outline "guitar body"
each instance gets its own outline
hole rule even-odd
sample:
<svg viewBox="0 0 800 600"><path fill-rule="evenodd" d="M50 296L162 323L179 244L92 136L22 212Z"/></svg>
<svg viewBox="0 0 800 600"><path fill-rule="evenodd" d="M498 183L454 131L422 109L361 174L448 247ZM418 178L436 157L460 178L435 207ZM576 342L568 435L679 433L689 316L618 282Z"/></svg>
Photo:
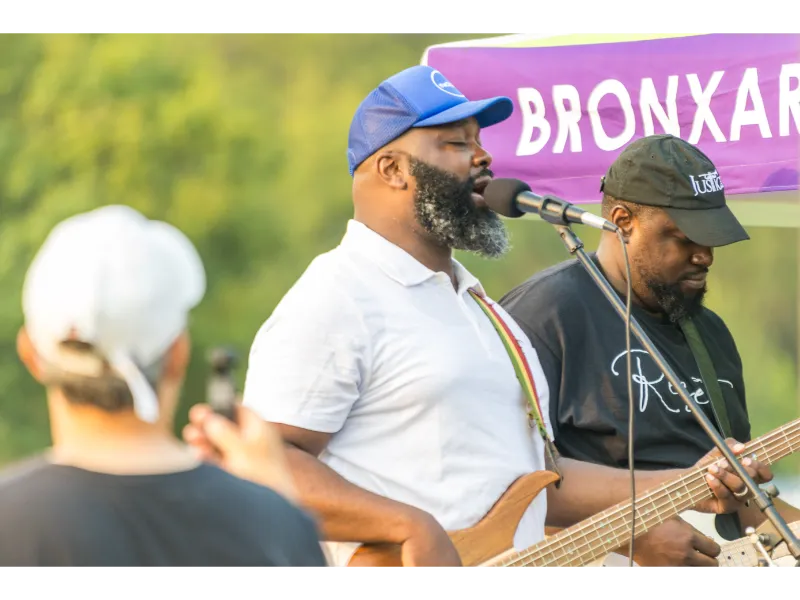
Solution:
<svg viewBox="0 0 800 600"><path fill-rule="evenodd" d="M539 471L521 477L514 482L495 504L481 521L472 527L448 533L465 566L477 566L506 552L513 548L513 539L520 520L534 498L552 483L558 480L558 475L548 471ZM400 546L389 544L366 544L359 547L347 566L402 566Z"/></svg>

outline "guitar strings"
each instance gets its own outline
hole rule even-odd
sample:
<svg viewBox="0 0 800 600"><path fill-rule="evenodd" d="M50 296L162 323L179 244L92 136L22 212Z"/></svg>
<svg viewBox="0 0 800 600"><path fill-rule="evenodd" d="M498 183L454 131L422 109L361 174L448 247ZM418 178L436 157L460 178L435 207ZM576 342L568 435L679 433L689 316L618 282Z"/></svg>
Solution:
<svg viewBox="0 0 800 600"><path fill-rule="evenodd" d="M573 538L579 534L584 539L579 543L575 544L576 540L553 540L547 549L542 549L505 566L527 566L545 560L553 560L558 561L566 557L570 563L578 559L582 565L585 558L591 559L618 548L619 537L613 530L626 528L632 511L629 509L611 518L608 523L593 523L594 528L586 527L569 537ZM697 503L685 500L676 502L667 497L660 505L653 504L651 508L657 512L662 508L669 506L676 509L676 513L683 510L682 503L687 509ZM659 514L636 518L642 527L642 534L651 527L664 521ZM694 482L686 487L688 494L692 494L708 488L704 481ZM611 537L610 533L614 533L612 547L608 548L606 542ZM601 536L602 529L611 526L612 532L605 532L605 537ZM644 500L640 500L639 504L642 510L646 509ZM603 545L602 549L595 546L598 541ZM588 535L595 535L595 539L589 539Z"/></svg>
<svg viewBox="0 0 800 600"><path fill-rule="evenodd" d="M607 528L611 523L631 516L630 505L626 505L620 509L610 510L595 516L587 523L583 524L574 532L567 530L548 541L547 548L539 549L530 549L519 554L521 559L537 555L532 561L527 561L525 565L561 550L563 555L556 559L570 556L570 561L582 558L586 555L587 551L579 551L579 547L572 543L573 552L564 552L570 540L557 538L572 538L579 533L584 538L593 533L598 536L594 539L580 544L580 549L587 545L591 546L599 540L603 545L603 552L598 549L590 548L589 553L597 551L597 555L602 555L606 548L605 543L599 534L600 530L597 526L599 522L605 520L601 527ZM667 491L677 491L669 488L683 488L690 494L706 489L710 495L710 490L705 481L705 466L698 471L688 474L683 478L647 493L639 502L648 502L647 497ZM761 445L763 453L770 454L784 450L783 446L792 446L792 442L786 436L780 442L781 448L773 448L771 452L764 447L760 440L749 445L748 452L752 446ZM665 501L657 506L652 497L649 501L651 511L655 508L659 510L669 505L678 508L671 496L667 496ZM641 518L641 522L648 528L658 520L659 514L654 518L646 516ZM615 531L627 526L624 522L611 528L616 542L620 542ZM785 434L785 430L776 432L770 438ZM676 511L679 512L685 508L690 508L694 503L690 503ZM519 559L508 558L513 563L520 562ZM678 503L686 503L686 500L678 499ZM800 435L796 435L793 441L800 439ZM516 566L510 563L506 566ZM594 524L593 528L587 527Z"/></svg>
<svg viewBox="0 0 800 600"><path fill-rule="evenodd" d="M625 510L625 515L626 517L631 515L631 510L629 506L626 506L621 509L610 509L590 519L590 522L585 525L580 524L576 526L581 535L585 538L589 533L593 533L597 531L596 526L594 530L586 530L587 524L592 524L596 525L601 521L606 520L602 527L607 527L612 523L621 517L617 515L612 517L612 514L621 510ZM783 431L779 431L764 437L764 439L771 437L776 437L780 435L784 437L780 441L780 448L772 448L771 451L764 447L763 440L759 440L759 442L754 442L749 445L752 446L762 445L761 451L768 456L768 460L772 460L769 455L773 452L781 452L786 450L785 446L792 446L795 439L791 440L785 435L785 430ZM558 540L557 537L572 537L576 534L568 535L568 531L565 531L563 536L561 535L555 537L551 540L547 540L550 542L556 542L561 541L561 549L565 548L564 542L568 542L568 540ZM685 480L678 480L678 482L674 482L661 487L667 489L671 487L677 488L682 487L682 482ZM707 485L703 479L703 484L698 487L694 487L692 491L696 491ZM654 494L658 494L661 490L657 489L645 495L650 496ZM649 502L651 510L655 506L655 502L651 498ZM524 552L520 555L524 557L537 551L535 550L532 552ZM668 503L665 502L657 508L661 508ZM615 534L615 541L619 541L617 535ZM674 503L670 497L667 501ZM548 553L552 554L555 550L550 550ZM600 537L590 541L597 541ZM697 483L696 481L692 481L691 484ZM785 453L787 454L791 453L791 447L789 452ZM597 521L598 523L592 523L592 521ZM615 533L613 528L611 533ZM688 487L684 488L688 491ZM752 449L753 448L749 448L748 451ZM579 531L581 530L585 530L587 531Z"/></svg>
<svg viewBox="0 0 800 600"><path fill-rule="evenodd" d="M601 527L607 527L616 521L630 517L631 513L630 505L625 505L622 509L610 510L595 516L588 523L582 524L574 533L567 530L548 541L547 548L539 549L530 549L519 554L521 559L537 555L533 560L519 566L525 566L550 554L555 554L558 550L562 550L562 556L556 559L571 556L570 561L578 558L582 558L588 553L584 551L579 551L579 547L572 543L573 551L568 553L564 552L570 540L557 538L574 538L579 532L584 539L591 533L599 534L598 525L600 521L607 520ZM677 491L668 489L683 487L690 494L697 492L705 488L710 493L704 478L706 473L703 466L702 470L692 473L677 481L663 486L664 489L656 489L646 495L639 502L648 502L647 497L656 494L661 495L661 491ZM768 454L785 450L784 446L791 447L793 442L800 439L800 435L796 435L791 442L788 437L780 441L781 448L772 448L771 452L762 446L762 451ZM587 545L591 546L599 540L603 545L603 551L590 547L590 553L596 551L598 556L603 554L606 549L603 539L598 535L595 539L580 544L580 549ZM653 498L649 500L651 512L655 507L658 511L668 505L676 506L671 496L667 496L665 501L657 506ZM658 515L654 518L646 516L640 519L647 528L652 526L654 521L658 520ZM615 531L627 526L624 522L613 527L611 533L614 533L615 542L619 542L619 537ZM694 505L690 503L676 512L679 512ZM749 446L762 445L761 440L754 442ZM519 559L507 558L513 563L520 562ZM785 432L775 432L775 436L783 434ZM698 475L702 475L703 479L698 481ZM687 501L678 499L679 504ZM612 516L614 512L623 513ZM587 527L594 524L594 528ZM506 566L517 566L512 564Z"/></svg>
<svg viewBox="0 0 800 600"><path fill-rule="evenodd" d="M545 540L546 548L531 547L503 560L502 566L527 566L561 550L563 556L558 558L570 557L570 563L576 559L582 560L585 555L597 552L599 556L607 552L605 542L599 534L601 530L596 526L603 520L602 528L607 528L618 520L623 520L620 525L611 526L611 531L605 533L614 535L614 543L619 541L616 530L627 526L627 520L632 514L630 503L620 507L613 507L594 516L590 519L565 530L549 540ZM800 419L770 433L746 445L745 455L759 450L765 457L768 463L783 457L795 451L794 444L800 440ZM647 504L651 512L670 505L676 508L678 512L695 505L696 501L689 504L684 508L678 508L670 494L658 507L652 496L675 492L682 487L690 496L705 488L710 495L711 491L705 480L705 474L709 465L705 465L679 479L648 491L637 502L641 504ZM658 522L663 522L657 513L656 517L646 516L639 519L647 530ZM593 533L598 536L593 540L589 540L577 546L572 538L579 534L584 538ZM603 551L591 547L598 541L603 544ZM571 541L572 551L564 552ZM688 502L679 498L678 504ZM588 552L582 547L589 545Z"/></svg>

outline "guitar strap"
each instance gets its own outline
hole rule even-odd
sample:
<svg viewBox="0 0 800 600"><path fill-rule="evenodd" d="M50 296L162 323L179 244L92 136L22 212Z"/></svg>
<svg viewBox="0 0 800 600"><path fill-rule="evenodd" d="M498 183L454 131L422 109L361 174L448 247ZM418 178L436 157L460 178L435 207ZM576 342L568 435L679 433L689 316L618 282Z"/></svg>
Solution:
<svg viewBox="0 0 800 600"><path fill-rule="evenodd" d="M699 369L702 380L710 398L710 405L719 428L724 437L733 437L724 398L711 357L695 324L690 317L684 317L679 323Z"/></svg>
<svg viewBox="0 0 800 600"><path fill-rule="evenodd" d="M508 326L489 302L480 294L471 288L469 292L492 323L500 338L510 358L516 374L527 400L529 409L528 414L531 427L536 427L543 440L546 454L549 458L553 468L559 477L556 487L564 480L556 461L556 451L552 440L548 433L544 422L544 418L538 398L536 387L528 362L515 337Z"/></svg>
<svg viewBox="0 0 800 600"><path fill-rule="evenodd" d="M709 395L711 408L719 429L725 438L733 437L732 431L723 395L711 357L696 325L690 317L685 317L679 321L679 325L682 330L700 371L701 378ZM741 523L738 513L715 515L715 526L719 534L725 539L734 540L740 537L742 533Z"/></svg>

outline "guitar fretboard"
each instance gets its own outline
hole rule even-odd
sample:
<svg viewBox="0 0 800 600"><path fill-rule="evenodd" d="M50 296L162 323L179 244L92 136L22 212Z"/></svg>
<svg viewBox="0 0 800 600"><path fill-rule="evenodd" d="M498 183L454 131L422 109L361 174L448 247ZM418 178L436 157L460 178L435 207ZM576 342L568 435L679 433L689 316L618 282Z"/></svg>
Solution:
<svg viewBox="0 0 800 600"><path fill-rule="evenodd" d="M523 551L507 553L489 564L493 566L582 566L627 544L629 540L632 509L630 502L622 502ZM668 519L696 505L699 501L713 496L705 478L709 464L694 469L682 477L647 491L636 499L636 537ZM770 464L800 450L800 419L797 419L747 444L743 454L748 456L755 454L758 460L766 464Z"/></svg>

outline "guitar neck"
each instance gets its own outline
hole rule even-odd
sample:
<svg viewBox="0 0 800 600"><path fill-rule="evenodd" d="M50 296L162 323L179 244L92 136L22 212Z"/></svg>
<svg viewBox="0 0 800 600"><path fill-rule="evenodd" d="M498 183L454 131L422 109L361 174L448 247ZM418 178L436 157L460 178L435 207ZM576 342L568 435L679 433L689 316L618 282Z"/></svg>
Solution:
<svg viewBox="0 0 800 600"><path fill-rule="evenodd" d="M523 551L506 553L493 562L493 566L579 566L584 565L625 545L629 540L631 522L633 514L633 503L622 502ZM635 503L636 537L713 495L705 479L708 465L694 469L677 479L650 490L637 497ZM747 444L744 454L751 455L755 453L758 460L769 465L800 449L800 419L797 419Z"/></svg>

